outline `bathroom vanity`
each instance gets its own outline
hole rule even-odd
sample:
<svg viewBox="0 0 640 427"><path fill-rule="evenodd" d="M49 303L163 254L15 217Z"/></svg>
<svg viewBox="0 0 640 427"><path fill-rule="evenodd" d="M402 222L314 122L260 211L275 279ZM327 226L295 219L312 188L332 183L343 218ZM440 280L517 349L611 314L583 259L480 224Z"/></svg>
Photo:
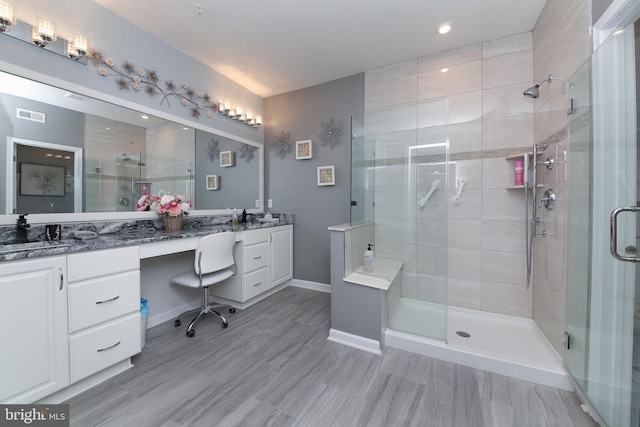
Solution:
<svg viewBox="0 0 640 427"><path fill-rule="evenodd" d="M168 233L163 230L151 232L147 229L131 232L126 225L117 233L102 233L98 239L49 245L46 249L0 251L0 319L5 326L0 336L4 350L0 356L0 403L61 402L133 366L129 358L141 351L140 294L141 259L194 250L201 236L217 232L234 232L236 236L235 254L238 273L210 294L239 308L244 308L283 288L292 276L292 249L293 217L281 215L279 222L249 224L236 227L214 223L186 229L179 233ZM157 285L169 287L168 281Z"/></svg>

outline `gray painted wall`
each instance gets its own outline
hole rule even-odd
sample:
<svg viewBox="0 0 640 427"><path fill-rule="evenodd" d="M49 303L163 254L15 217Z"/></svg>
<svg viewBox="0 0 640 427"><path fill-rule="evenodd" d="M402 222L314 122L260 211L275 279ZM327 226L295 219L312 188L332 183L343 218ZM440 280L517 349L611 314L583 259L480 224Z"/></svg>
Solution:
<svg viewBox="0 0 640 427"><path fill-rule="evenodd" d="M364 74L359 74L265 99L265 199L273 199L273 207L269 210L275 213L282 212L295 214L294 237L294 278L327 284L330 284L330 261L329 226L348 223L350 219L350 184L351 116L364 113ZM331 150L328 145L322 146L318 136L322 131L322 123L328 122L330 118L341 121L344 133L341 144ZM283 158L275 157L271 146L274 137L278 138L282 131L291 133L290 141L293 150ZM336 186L317 186L316 167L335 165ZM295 160L295 141L312 140L313 158L308 160Z"/></svg>
<svg viewBox="0 0 640 427"><path fill-rule="evenodd" d="M592 0L592 24L595 24L602 15L606 10L613 2L613 0Z"/></svg>
<svg viewBox="0 0 640 427"><path fill-rule="evenodd" d="M262 115L263 100L240 85L94 2L86 1L73 3L74 10L62 10L56 2L45 3L20 0L20 12L25 16L82 16L79 20L68 19L55 21L58 28L66 28L70 33L79 32L86 36L90 42L90 47L104 52L106 56L111 56L119 67L126 59L138 67L156 70L161 81L172 80L178 84L186 81L192 89L208 93L217 101L230 100L233 105L239 105L257 115ZM164 118L168 115L179 121L195 123L254 141L262 143L263 130L250 127L216 114L211 119L204 116L198 119L191 118L190 109L181 105L176 99L160 104L162 96L151 97L142 91L120 91L113 76L101 77L95 66L81 64L13 38L0 36L0 70L11 72L121 105L125 101L129 107Z"/></svg>
<svg viewBox="0 0 640 427"><path fill-rule="evenodd" d="M239 214L244 209L256 209L255 202L259 197L259 153L255 150L253 159L247 161L248 155L240 159L243 144L233 140L198 130L196 134L195 179L196 179L195 192L196 206L214 206L219 209L228 208L237 208ZM222 152L231 151L235 153L235 165L231 167L221 167L219 156L212 162L209 157L209 145L214 138L220 144L216 147ZM219 190L206 190L206 175L217 175L219 180Z"/></svg>

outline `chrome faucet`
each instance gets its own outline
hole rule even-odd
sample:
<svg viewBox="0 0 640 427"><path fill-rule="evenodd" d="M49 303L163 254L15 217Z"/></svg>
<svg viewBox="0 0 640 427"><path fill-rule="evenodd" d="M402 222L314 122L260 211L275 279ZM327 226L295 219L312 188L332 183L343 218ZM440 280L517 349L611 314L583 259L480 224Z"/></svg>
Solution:
<svg viewBox="0 0 640 427"><path fill-rule="evenodd" d="M28 242L28 229L32 226L27 223L27 219L25 217L29 214L19 214L19 218L17 219L16 238L16 242L20 243L24 243Z"/></svg>

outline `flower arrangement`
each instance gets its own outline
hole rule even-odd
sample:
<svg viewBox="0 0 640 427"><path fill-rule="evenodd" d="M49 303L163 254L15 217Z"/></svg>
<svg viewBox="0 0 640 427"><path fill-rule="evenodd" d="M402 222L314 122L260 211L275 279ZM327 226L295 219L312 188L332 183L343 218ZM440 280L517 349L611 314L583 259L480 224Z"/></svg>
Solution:
<svg viewBox="0 0 640 427"><path fill-rule="evenodd" d="M155 207L157 213L162 216L170 216L175 217L184 215L188 215L192 206L192 202L186 199L183 195L173 194L160 197Z"/></svg>
<svg viewBox="0 0 640 427"><path fill-rule="evenodd" d="M160 200L160 196L154 195L144 195L136 202L136 211L147 211L156 210L157 205Z"/></svg>

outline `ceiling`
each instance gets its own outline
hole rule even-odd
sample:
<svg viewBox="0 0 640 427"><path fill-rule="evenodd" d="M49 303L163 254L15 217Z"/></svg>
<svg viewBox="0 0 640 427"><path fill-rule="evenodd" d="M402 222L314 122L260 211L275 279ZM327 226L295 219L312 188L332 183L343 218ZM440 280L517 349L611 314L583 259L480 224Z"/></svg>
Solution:
<svg viewBox="0 0 640 427"><path fill-rule="evenodd" d="M223 1L219 0L93 0L202 62L262 97L268 97L359 73L374 68L454 48L528 31L533 28L546 0L268 0ZM439 35L436 30L442 22L450 22L453 28L449 34ZM56 7L73 3L78 0L56 0ZM204 11L199 15L197 5Z"/></svg>

